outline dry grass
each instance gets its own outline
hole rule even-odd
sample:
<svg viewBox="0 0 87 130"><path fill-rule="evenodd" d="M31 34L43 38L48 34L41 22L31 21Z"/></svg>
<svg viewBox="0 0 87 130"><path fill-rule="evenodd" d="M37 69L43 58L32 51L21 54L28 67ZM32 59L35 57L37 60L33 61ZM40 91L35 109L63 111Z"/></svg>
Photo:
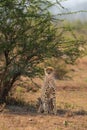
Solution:
<svg viewBox="0 0 87 130"><path fill-rule="evenodd" d="M19 105L10 105L6 106L4 110L0 114L0 130L87 130L87 72L86 74L87 68L87 56L76 63L78 64L73 67L74 66L68 66L70 67L72 71L69 74L69 76L73 77L72 79L58 80L56 81L57 89L57 107L58 111L56 116L52 115L37 114L36 107L37 98L40 96L40 91L36 92L29 92L23 91L19 89L18 92L19 99L25 103L18 106ZM42 84L42 81L35 79L39 84ZM16 97L17 99L17 94Z"/></svg>

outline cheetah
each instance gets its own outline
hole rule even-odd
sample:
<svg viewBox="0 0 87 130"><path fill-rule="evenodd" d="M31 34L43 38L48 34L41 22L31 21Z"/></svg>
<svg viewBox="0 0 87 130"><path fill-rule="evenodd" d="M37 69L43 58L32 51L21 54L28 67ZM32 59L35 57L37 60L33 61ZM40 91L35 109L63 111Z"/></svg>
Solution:
<svg viewBox="0 0 87 130"><path fill-rule="evenodd" d="M57 110L56 112L56 86L54 81L53 72L54 74L54 69L52 67L48 67L44 69L45 74L44 83L44 84L42 88L41 98L39 98L39 106L38 111L39 113L44 112L46 114L51 113L56 114Z"/></svg>

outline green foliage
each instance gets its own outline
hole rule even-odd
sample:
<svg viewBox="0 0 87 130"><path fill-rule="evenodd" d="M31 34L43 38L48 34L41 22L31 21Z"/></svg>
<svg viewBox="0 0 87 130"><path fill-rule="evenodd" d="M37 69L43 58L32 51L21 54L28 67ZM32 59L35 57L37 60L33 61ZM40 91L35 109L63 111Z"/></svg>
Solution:
<svg viewBox="0 0 87 130"><path fill-rule="evenodd" d="M66 119L63 123L66 128L68 125L68 121Z"/></svg>
<svg viewBox="0 0 87 130"><path fill-rule="evenodd" d="M0 69L3 70L1 74L0 89L1 94L1 98L8 94L12 86L16 80L20 75L26 75L30 77L33 77L39 74L40 74L41 70L39 66L37 65L41 62L44 61L45 57L50 57L55 54L56 50L58 50L54 47L53 49L56 31L54 26L52 22L52 16L49 11L48 8L52 6L53 5L49 1L45 1L41 0L42 1L36 0L29 1L25 0L20 1L18 0L2 0L0 3L0 53L2 56L4 61Z"/></svg>
<svg viewBox="0 0 87 130"><path fill-rule="evenodd" d="M38 1L30 1L29 3L25 3L28 1L18 1L12 0L14 1L9 0L7 1L2 1L1 3L0 12L1 18L0 22L0 26L1 32L0 30L1 37L0 35L1 40L0 45L0 53L3 53L5 57L6 63L9 67L12 66L12 69L10 73L16 71L20 71L20 73L28 72L31 77L32 75L32 71L34 76L34 72L38 71L40 69L37 69L37 64L43 60L45 58L43 57L48 57L52 55L53 55L54 52L53 52L52 48L54 44L53 43L55 35L55 28L54 28L52 23L51 22L52 17L48 10L47 11L48 4L50 7L51 3L50 2ZM42 4L42 9L41 7Z"/></svg>
<svg viewBox="0 0 87 130"><path fill-rule="evenodd" d="M65 60L69 63L73 62L81 54L78 48L79 46L83 44L83 41L81 41L77 39L72 31L72 29L69 25L66 27L62 27L62 34L60 30L59 32L59 27L55 26L53 20L57 19L50 13L49 8L53 6L53 3L52 3L47 0L29 0L31 1L23 0L1 0L0 3L0 55L2 55L3 59L3 63L0 69L1 70L2 70L1 74L0 85L1 98L8 94L12 86L16 80L20 75L26 75L30 77L33 77L40 74L41 72L41 68L37 65L42 62L47 58L54 56L55 57L62 57L66 54L66 58ZM73 35L73 39L67 38L66 38L62 35L66 31L68 31ZM57 0L57 4L58 4L62 7ZM59 23L59 21L56 22Z"/></svg>
<svg viewBox="0 0 87 130"><path fill-rule="evenodd" d="M58 46L59 48L60 51L61 49L62 58L65 59L66 63L68 63L73 64L76 60L77 58L82 56L84 54L85 50L86 40L82 34L81 36L81 29L82 29L80 26L80 32L77 28L82 24L80 21L80 25L75 22L76 23L72 23L64 21L62 27L63 25L63 29L64 29L62 33L60 42ZM79 48L81 47L82 49Z"/></svg>

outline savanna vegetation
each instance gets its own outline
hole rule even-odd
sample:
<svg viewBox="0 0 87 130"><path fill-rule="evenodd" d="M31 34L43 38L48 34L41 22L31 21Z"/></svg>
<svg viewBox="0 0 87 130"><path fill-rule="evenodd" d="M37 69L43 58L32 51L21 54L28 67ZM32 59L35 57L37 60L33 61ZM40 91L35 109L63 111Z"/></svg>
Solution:
<svg viewBox="0 0 87 130"><path fill-rule="evenodd" d="M35 77L36 75L41 74L41 70L39 66L38 65L39 63L44 62L45 59L49 57L64 57L65 55L66 62L73 62L79 57L81 53L79 50L79 46L83 45L85 43L83 39L77 38L76 37L72 30L72 29L69 24L65 25L64 26L60 25L60 20L55 21L57 18L51 14L49 10L53 5L54 4L48 1L37 1L39 0L32 1L28 1L24 0L20 1L12 0L14 1L8 0L4 1L1 1L0 6L0 52L1 58L0 75L0 100L1 102L5 101L8 94L16 80L22 75L25 75L31 78L31 77ZM65 37L65 32L71 33L70 34L74 37Z"/></svg>
<svg viewBox="0 0 87 130"><path fill-rule="evenodd" d="M86 103L87 95L86 91L87 89L87 78L86 69L87 61L86 63L87 57L86 58L87 50L87 36L86 38L87 32L87 22L82 22L78 20L73 22L69 21L62 20L62 18L51 14L50 9L56 3L52 3L46 0L29 0L31 1L25 0L1 0L0 5L0 105L1 103L0 110L0 114L2 122L0 122L0 130L32 130L37 130L37 129L41 130L45 129L50 130L54 129L55 130L77 130L87 129L87 107ZM57 98L58 116L51 117L53 115L46 116L42 115L38 115L36 111L37 109L36 102L37 104L37 99L40 95L40 89L42 85L43 68L47 66L52 66L55 68L55 72L57 91ZM60 7L64 9L58 1L57 3ZM6 105L4 103L8 104L4 109L2 108ZM9 119L11 126L8 122L8 117L10 117Z"/></svg>

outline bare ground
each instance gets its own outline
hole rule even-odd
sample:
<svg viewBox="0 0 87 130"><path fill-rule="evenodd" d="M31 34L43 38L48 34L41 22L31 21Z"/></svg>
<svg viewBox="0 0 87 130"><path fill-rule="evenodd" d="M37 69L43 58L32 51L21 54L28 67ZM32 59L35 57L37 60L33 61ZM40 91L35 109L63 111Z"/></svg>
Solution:
<svg viewBox="0 0 87 130"><path fill-rule="evenodd" d="M35 105L37 101L37 99L40 95L40 91L36 92L37 93L31 92L27 92L22 94L23 98L28 105L22 106L7 105L3 111L1 112L0 113L0 130L87 130L87 57L84 58L80 60L78 60L76 65L74 66L68 66L70 67L72 71L69 74L70 77L74 77L71 79L68 78L64 80L58 80L56 81L57 89L57 108L58 110L57 115L51 115L37 114L37 111ZM36 79L36 82L42 84L42 81Z"/></svg>

